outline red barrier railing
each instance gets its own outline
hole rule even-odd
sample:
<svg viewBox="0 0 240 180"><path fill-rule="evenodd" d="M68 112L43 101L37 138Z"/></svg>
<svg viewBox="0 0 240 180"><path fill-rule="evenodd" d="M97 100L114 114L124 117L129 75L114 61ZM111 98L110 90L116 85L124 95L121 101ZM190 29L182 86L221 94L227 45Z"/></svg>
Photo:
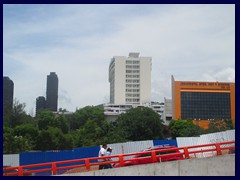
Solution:
<svg viewBox="0 0 240 180"><path fill-rule="evenodd" d="M61 161L44 163L19 166L11 167L3 167L3 176L30 176L34 173L43 172L49 172L53 175L61 174L60 171L70 171L76 169L83 169L86 171L97 170L99 165L110 164L108 163L114 164L118 163L120 167L124 166L124 162L129 161L126 157L130 157L131 160L148 158L150 157L133 158L131 157L140 154L149 154L149 151L142 152L121 154L114 155L101 157L95 157L79 159ZM155 150L150 152L151 154L152 163L157 162L160 158L174 157L182 155L183 159L187 159L199 156L199 154L208 153L208 156L222 155L224 151L235 150L235 141L228 141L226 142L221 142L208 144L198 145L193 146L179 147L167 149ZM108 161L98 162L99 159L104 159L106 158L110 158L113 160L110 162ZM158 151L159 152L168 152L176 150L176 153L163 154L159 155ZM93 167L98 167L94 169Z"/></svg>

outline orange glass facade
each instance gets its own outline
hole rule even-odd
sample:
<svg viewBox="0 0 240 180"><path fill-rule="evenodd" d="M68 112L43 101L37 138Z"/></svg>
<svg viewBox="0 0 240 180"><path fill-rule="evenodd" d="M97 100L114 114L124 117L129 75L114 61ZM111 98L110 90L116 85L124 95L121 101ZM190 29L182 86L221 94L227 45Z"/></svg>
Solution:
<svg viewBox="0 0 240 180"><path fill-rule="evenodd" d="M185 119L183 118L195 120L194 123L206 129L211 119L219 120L226 119L231 119L235 126L235 83L221 82L203 82L181 81L175 81L172 75L172 111L173 119Z"/></svg>

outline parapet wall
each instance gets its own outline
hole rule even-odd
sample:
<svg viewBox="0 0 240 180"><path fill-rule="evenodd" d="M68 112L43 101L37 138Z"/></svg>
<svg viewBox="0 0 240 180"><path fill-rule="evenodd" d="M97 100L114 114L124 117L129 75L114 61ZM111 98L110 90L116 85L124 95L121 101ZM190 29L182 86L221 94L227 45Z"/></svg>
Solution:
<svg viewBox="0 0 240 180"><path fill-rule="evenodd" d="M226 155L218 156L205 158L184 160L167 162L161 163L156 163L144 165L132 166L113 169L100 170L96 171L92 171L80 173L68 174L63 175L66 176L235 176L235 154L228 154Z"/></svg>

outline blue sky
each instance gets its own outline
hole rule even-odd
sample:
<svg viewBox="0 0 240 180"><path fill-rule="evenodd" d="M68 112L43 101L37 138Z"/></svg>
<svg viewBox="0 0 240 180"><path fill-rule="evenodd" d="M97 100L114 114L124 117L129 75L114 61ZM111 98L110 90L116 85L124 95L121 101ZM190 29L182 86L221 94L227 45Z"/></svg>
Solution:
<svg viewBox="0 0 240 180"><path fill-rule="evenodd" d="M152 101L163 101L164 97L171 98L171 75L174 75L176 81L214 81L235 82L235 4L204 4L198 5L182 4L178 5L156 4L152 5L148 4L104 5L76 4L70 5L60 4L52 5L4 4L3 9L3 75L11 78L14 82L14 97L22 103L26 103L26 112L34 116L36 99L39 96L46 96L46 77L51 72L56 72L59 79L59 95L58 106L71 111L89 105L96 105L109 102L108 67L112 56L128 56L129 52L140 52L140 56L152 56Z"/></svg>

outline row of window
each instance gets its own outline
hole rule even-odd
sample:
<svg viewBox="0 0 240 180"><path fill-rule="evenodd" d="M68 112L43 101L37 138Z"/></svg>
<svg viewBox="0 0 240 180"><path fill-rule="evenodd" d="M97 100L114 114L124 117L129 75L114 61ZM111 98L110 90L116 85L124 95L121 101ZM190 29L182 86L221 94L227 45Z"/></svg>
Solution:
<svg viewBox="0 0 240 180"><path fill-rule="evenodd" d="M126 79L126 83L139 83L140 81L141 80L133 79Z"/></svg>
<svg viewBox="0 0 240 180"><path fill-rule="evenodd" d="M126 70L126 73L140 73L140 71L138 70Z"/></svg>
<svg viewBox="0 0 240 180"><path fill-rule="evenodd" d="M126 94L126 97L139 97L141 95L137 94Z"/></svg>
<svg viewBox="0 0 240 180"><path fill-rule="evenodd" d="M139 64L140 63L139 60L128 60L127 59L126 64Z"/></svg>
<svg viewBox="0 0 240 180"><path fill-rule="evenodd" d="M126 78L139 78L141 76L139 75L132 75L128 74L127 73Z"/></svg>
<svg viewBox="0 0 240 180"><path fill-rule="evenodd" d="M140 66L138 65L126 65L126 69L139 69Z"/></svg>
<svg viewBox="0 0 240 180"><path fill-rule="evenodd" d="M126 98L126 101L127 103L132 102L140 102L140 99L136 98Z"/></svg>
<svg viewBox="0 0 240 180"><path fill-rule="evenodd" d="M139 88L141 86L138 84L126 84L126 87L129 88Z"/></svg>
<svg viewBox="0 0 240 180"><path fill-rule="evenodd" d="M140 90L138 89L126 89L126 92L140 92Z"/></svg>

